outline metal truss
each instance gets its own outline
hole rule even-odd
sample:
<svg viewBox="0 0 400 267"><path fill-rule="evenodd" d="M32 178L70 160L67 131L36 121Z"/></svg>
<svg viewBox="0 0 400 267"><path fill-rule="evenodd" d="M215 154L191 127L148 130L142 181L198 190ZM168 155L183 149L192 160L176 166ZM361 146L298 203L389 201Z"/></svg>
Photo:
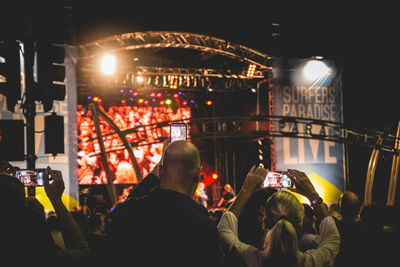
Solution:
<svg viewBox="0 0 400 267"><path fill-rule="evenodd" d="M184 75L199 77L209 77L224 78L243 79L264 78L264 74L261 70L257 70L254 75L250 78L247 76L245 71L239 74L235 74L224 70L220 70L207 68L207 69L183 68L157 67L138 66L133 68L133 70L128 72L129 74L146 75L156 76L157 75L167 75L186 76Z"/></svg>
<svg viewBox="0 0 400 267"><path fill-rule="evenodd" d="M184 122L191 126L195 126L199 130L189 132L190 138L195 139L222 138L235 138L241 140L258 140L271 137L284 137L314 139L328 141L358 145L371 148L377 148L382 151L399 154L400 150L396 143L400 142L399 138L386 132L367 129L359 129L347 128L342 124L327 121L306 119L295 117L269 116L263 115L256 115L252 116L230 116L218 117L196 118L181 120L164 122L156 124L142 125L121 131L124 135L131 134L135 135L135 141L131 143L131 147L146 145L161 142L169 136L164 135L170 131L162 131L162 127L167 127L174 122ZM146 133L148 130L157 132L157 138L149 138ZM259 126L257 131L255 125L257 121ZM275 126L271 130L271 124ZM107 135L115 134L114 132Z"/></svg>
<svg viewBox="0 0 400 267"><path fill-rule="evenodd" d="M393 161L387 202L388 206L394 204L398 174L400 166L400 122L398 123L396 136L388 132L392 126L387 126L383 132L366 129L350 129L341 124L328 121L306 119L295 117L269 116L264 115L212 117L186 119L139 126L121 131L112 122L106 115L97 109L95 105L91 104L93 112L97 136L101 149L101 156L104 165L108 168L107 153L111 151L104 151L103 138L109 135L118 135L122 142L121 147L117 148L112 151L126 149L128 150L136 172L141 180L141 175L131 148L161 142L169 136L169 130L164 128L175 122L183 122L188 124L190 139L229 138L244 141L260 140L266 138L276 137L305 138L359 145L373 149L369 164L364 195L364 205L372 204L372 193L375 171L380 151L388 152L393 154ZM101 136L98 113L112 126L114 132ZM108 185L110 196L115 198L115 190L112 183ZM110 182L112 175L108 169L107 176ZM134 141L128 142L127 135ZM191 131L195 127L197 131Z"/></svg>
<svg viewBox="0 0 400 267"><path fill-rule="evenodd" d="M223 55L241 61L256 65L261 69L266 69L270 56L245 46L229 42L230 41L207 35L182 32L158 31L148 31L146 32L138 32L116 35L85 44L79 46L80 54L80 59L89 59L106 51L111 53L121 51L148 48L168 48L166 47L192 49Z"/></svg>
<svg viewBox="0 0 400 267"><path fill-rule="evenodd" d="M176 86L185 90L193 90L204 89L208 87L212 87L217 91L226 90L228 87L230 92L234 88L246 88L255 81L265 78L262 71L256 71L252 77L247 77L246 73L236 74L229 72L207 68L208 69L180 68L159 67L137 66L130 71L127 71L118 75L114 75L113 79L100 79L96 76L91 74L96 70L84 69L76 83L81 87L112 87L124 89L140 88L144 89L148 88L160 87L171 88L171 86ZM142 82L138 82L137 79L140 75Z"/></svg>

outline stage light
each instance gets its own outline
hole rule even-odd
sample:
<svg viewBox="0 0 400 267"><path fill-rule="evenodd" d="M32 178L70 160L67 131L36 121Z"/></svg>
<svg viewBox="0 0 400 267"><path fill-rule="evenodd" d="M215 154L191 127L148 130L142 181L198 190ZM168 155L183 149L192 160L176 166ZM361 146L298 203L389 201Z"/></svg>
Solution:
<svg viewBox="0 0 400 267"><path fill-rule="evenodd" d="M122 102L121 103L124 105L126 104L126 100L124 99L120 101Z"/></svg>
<svg viewBox="0 0 400 267"><path fill-rule="evenodd" d="M168 78L169 82L170 81L169 85L170 89L177 89L178 85L178 76L176 75L169 75Z"/></svg>
<svg viewBox="0 0 400 267"><path fill-rule="evenodd" d="M93 98L90 96L88 96L87 99L89 99L89 100Z"/></svg>
<svg viewBox="0 0 400 267"><path fill-rule="evenodd" d="M257 91L255 88L251 88L251 92L254 93L258 92Z"/></svg>
<svg viewBox="0 0 400 267"><path fill-rule="evenodd" d="M173 95L174 98L178 98L179 96L180 95L176 93L174 94Z"/></svg>
<svg viewBox="0 0 400 267"><path fill-rule="evenodd" d="M177 93L180 95L184 94L180 91Z"/></svg>
<svg viewBox="0 0 400 267"><path fill-rule="evenodd" d="M147 101L146 99L144 102L145 105L148 105L149 103L148 99Z"/></svg>
<svg viewBox="0 0 400 267"><path fill-rule="evenodd" d="M142 76L137 76L136 79L138 83L142 83L144 80Z"/></svg>
<svg viewBox="0 0 400 267"><path fill-rule="evenodd" d="M165 103L164 99L163 101L162 99L160 102L160 105L164 105Z"/></svg>
<svg viewBox="0 0 400 267"><path fill-rule="evenodd" d="M155 97L156 95L153 91L150 95L150 97Z"/></svg>
<svg viewBox="0 0 400 267"><path fill-rule="evenodd" d="M111 75L115 73L116 67L116 59L114 55L113 55L108 54L104 55L101 61L101 71L106 75Z"/></svg>
<svg viewBox="0 0 400 267"><path fill-rule="evenodd" d="M193 104L196 102L192 99L191 101L190 99L190 103Z"/></svg>
<svg viewBox="0 0 400 267"><path fill-rule="evenodd" d="M211 177L213 178L211 179L217 180L219 176L218 173L213 173Z"/></svg>
<svg viewBox="0 0 400 267"><path fill-rule="evenodd" d="M134 98L130 98L130 101L134 101Z"/></svg>
<svg viewBox="0 0 400 267"><path fill-rule="evenodd" d="M139 93L135 91L134 93L133 91L133 96L137 96L138 94Z"/></svg>
<svg viewBox="0 0 400 267"><path fill-rule="evenodd" d="M165 102L165 104L169 105L173 102L169 99L166 99Z"/></svg>
<svg viewBox="0 0 400 267"><path fill-rule="evenodd" d="M154 98L152 98L152 102L156 102L156 99Z"/></svg>
<svg viewBox="0 0 400 267"><path fill-rule="evenodd" d="M187 101L183 101L182 104L183 105L185 106L189 103Z"/></svg>
<svg viewBox="0 0 400 267"><path fill-rule="evenodd" d="M162 93L161 92L157 93L156 97L157 96L158 97L162 97Z"/></svg>
<svg viewBox="0 0 400 267"><path fill-rule="evenodd" d="M248 79L249 78L253 77L256 69L256 65L254 64L250 64L248 68L247 75Z"/></svg>
<svg viewBox="0 0 400 267"><path fill-rule="evenodd" d="M129 93L133 93L133 90L131 89L130 88Z"/></svg>
<svg viewBox="0 0 400 267"><path fill-rule="evenodd" d="M326 76L330 73L330 68L323 62L319 60L311 60L306 63L306 64L303 69L303 73L304 77L305 78L310 81L314 81L322 78Z"/></svg>
<svg viewBox="0 0 400 267"><path fill-rule="evenodd" d="M99 101L98 100L98 97L94 97L93 100L95 102Z"/></svg>
<svg viewBox="0 0 400 267"><path fill-rule="evenodd" d="M208 100L207 102L206 100L206 105L210 106L214 103L210 100Z"/></svg>
<svg viewBox="0 0 400 267"><path fill-rule="evenodd" d="M102 102L102 99L100 98L98 98L97 102L100 103Z"/></svg>
<svg viewBox="0 0 400 267"><path fill-rule="evenodd" d="M124 90L122 89L119 91L122 93L124 93Z"/></svg>
<svg viewBox="0 0 400 267"><path fill-rule="evenodd" d="M145 101L143 100L145 99L141 98L139 100L138 98L138 103L141 104Z"/></svg>

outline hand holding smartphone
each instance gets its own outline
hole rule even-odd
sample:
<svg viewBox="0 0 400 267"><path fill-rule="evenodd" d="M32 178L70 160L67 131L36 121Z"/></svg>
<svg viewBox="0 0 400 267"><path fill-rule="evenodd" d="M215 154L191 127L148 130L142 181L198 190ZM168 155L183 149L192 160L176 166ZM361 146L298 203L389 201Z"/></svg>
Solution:
<svg viewBox="0 0 400 267"><path fill-rule="evenodd" d="M291 180L288 176L285 171L269 171L263 182L261 186L264 188L270 187L273 188L289 188L293 187L292 181Z"/></svg>
<svg viewBox="0 0 400 267"><path fill-rule="evenodd" d="M25 186L43 186L44 184L44 173L46 169L41 168L39 169L31 170L25 169L17 170L16 172L16 176L24 185Z"/></svg>

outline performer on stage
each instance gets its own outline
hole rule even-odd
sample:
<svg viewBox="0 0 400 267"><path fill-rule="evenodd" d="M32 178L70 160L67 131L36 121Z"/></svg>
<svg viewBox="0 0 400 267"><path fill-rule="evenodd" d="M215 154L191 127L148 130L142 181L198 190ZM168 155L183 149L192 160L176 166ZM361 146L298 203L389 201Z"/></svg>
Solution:
<svg viewBox="0 0 400 267"><path fill-rule="evenodd" d="M196 190L194 196L194 198L196 201L198 203L206 208L207 208L207 203L208 197L205 191L205 184L203 182L199 182Z"/></svg>
<svg viewBox="0 0 400 267"><path fill-rule="evenodd" d="M217 205L218 208L222 207L224 208L228 208L231 203L236 199L236 194L230 184L225 184L224 186L224 190L220 199Z"/></svg>

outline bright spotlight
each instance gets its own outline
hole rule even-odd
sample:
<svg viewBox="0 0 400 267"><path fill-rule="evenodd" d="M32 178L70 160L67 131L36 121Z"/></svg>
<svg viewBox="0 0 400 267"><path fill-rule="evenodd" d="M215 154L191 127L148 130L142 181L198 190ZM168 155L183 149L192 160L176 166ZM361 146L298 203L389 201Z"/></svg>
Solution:
<svg viewBox="0 0 400 267"><path fill-rule="evenodd" d="M116 65L116 59L114 55L113 55L108 54L104 55L101 61L101 71L106 75L111 75L115 73Z"/></svg>
<svg viewBox="0 0 400 267"><path fill-rule="evenodd" d="M330 73L330 69L324 62L317 60L310 60L312 61L308 61L303 70L304 77L308 80L313 81L320 79L326 76Z"/></svg>
<svg viewBox="0 0 400 267"><path fill-rule="evenodd" d="M142 83L144 80L145 79L141 76L137 76L136 79L138 83Z"/></svg>

